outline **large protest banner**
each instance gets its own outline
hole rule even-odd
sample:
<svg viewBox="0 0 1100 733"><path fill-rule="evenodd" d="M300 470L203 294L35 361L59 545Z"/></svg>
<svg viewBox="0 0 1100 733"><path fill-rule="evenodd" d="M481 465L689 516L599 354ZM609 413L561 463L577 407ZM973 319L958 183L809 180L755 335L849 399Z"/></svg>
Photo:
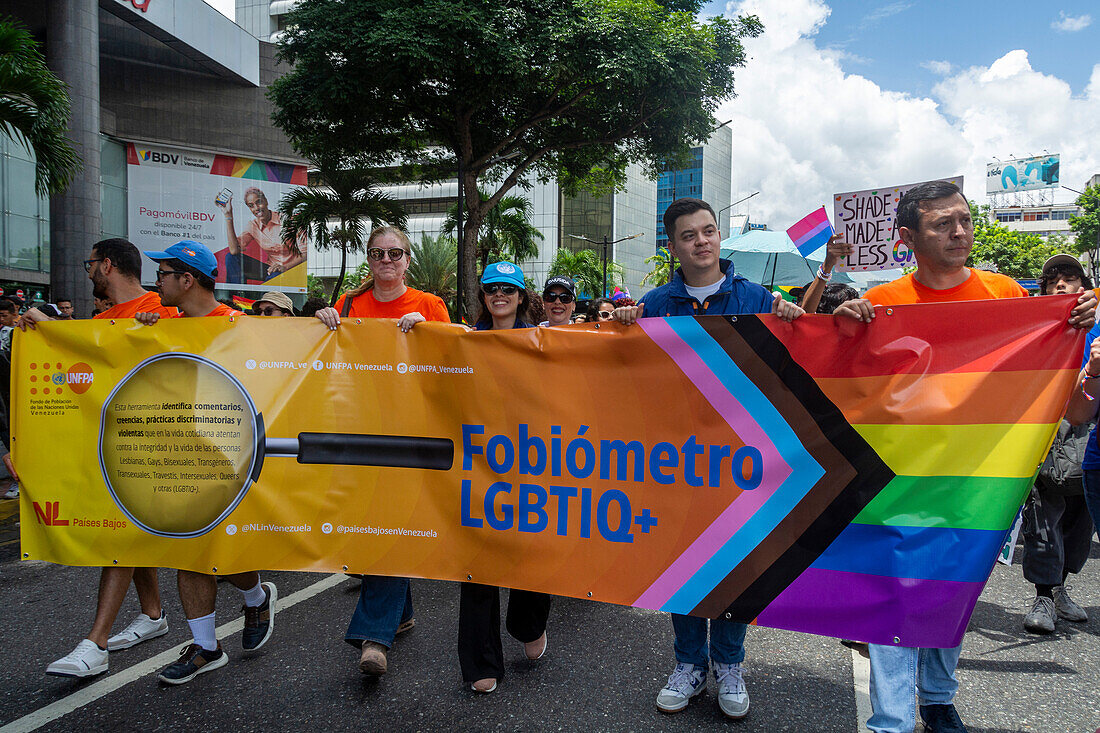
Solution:
<svg viewBox="0 0 1100 733"><path fill-rule="evenodd" d="M877 271L902 268L916 264L913 253L902 240L898 230L896 211L898 203L904 194L919 183L914 183L852 192L834 194L834 228L839 233L843 233L845 242L853 245L853 252L838 263L838 269L842 271ZM962 190L963 176L942 179L956 184Z"/></svg>
<svg viewBox="0 0 1100 733"><path fill-rule="evenodd" d="M599 324L472 334L455 325L421 323L406 336L390 321L347 321L334 333L311 319L180 319L145 328L132 322L50 322L16 338L14 457L23 479L21 532L24 557L68 564L163 566L222 573L251 569L324 570L464 580L712 617L721 615L781 628L910 646L951 646L957 643L1057 424L1079 368L1084 334L1065 325L1074 296L882 308L872 325L828 316L806 316L789 325L771 316L648 318L629 328Z"/></svg>
<svg viewBox="0 0 1100 733"><path fill-rule="evenodd" d="M306 292L308 242L304 237L293 252L281 239L281 218L276 209L285 194L308 183L307 166L127 142L128 218L129 238L142 250L162 250L182 239L198 241L215 253L219 263L217 282L236 290L262 292L269 291ZM153 282L155 267L148 267L142 278L148 285ZM230 242L228 230L232 229L235 243Z"/></svg>

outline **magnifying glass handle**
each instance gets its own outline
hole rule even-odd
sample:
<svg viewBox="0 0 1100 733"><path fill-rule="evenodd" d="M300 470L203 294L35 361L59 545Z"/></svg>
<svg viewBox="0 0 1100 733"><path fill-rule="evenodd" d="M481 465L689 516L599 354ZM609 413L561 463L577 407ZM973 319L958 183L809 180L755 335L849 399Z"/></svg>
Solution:
<svg viewBox="0 0 1100 733"><path fill-rule="evenodd" d="M451 439L417 437L330 433L299 433L297 440L267 438L265 454L270 457L283 456L295 456L298 462L304 464L355 465L416 468L436 470L448 470L453 466L454 444Z"/></svg>

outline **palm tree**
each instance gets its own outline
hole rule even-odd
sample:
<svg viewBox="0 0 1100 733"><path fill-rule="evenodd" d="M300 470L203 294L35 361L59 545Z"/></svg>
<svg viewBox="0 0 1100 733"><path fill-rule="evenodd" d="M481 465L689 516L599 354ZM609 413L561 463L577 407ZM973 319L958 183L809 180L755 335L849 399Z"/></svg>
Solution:
<svg viewBox="0 0 1100 733"><path fill-rule="evenodd" d="M339 296L346 271L348 252L362 251L365 240L365 223L368 219L373 227L383 223L404 227L406 219L403 209L395 199L379 190L371 170L359 167L344 168L334 165L323 164L318 166L323 187L303 187L292 190L279 203L283 241L295 249L302 233L307 234L317 249L325 250L335 246L341 249L341 269L331 296L330 305L334 305ZM328 224L334 220L340 223L330 230Z"/></svg>
<svg viewBox="0 0 1100 733"><path fill-rule="evenodd" d="M455 307L455 297L457 293L457 244L453 237L443 235L433 238L424 232L420 244L412 244L412 255L406 274L406 282L410 287L439 296L447 306L453 320Z"/></svg>
<svg viewBox="0 0 1100 733"><path fill-rule="evenodd" d="M661 247L656 254L646 258L643 262L653 265L653 269L642 278L641 285L649 284L657 287L667 284L671 278L673 259L669 250L665 247Z"/></svg>
<svg viewBox="0 0 1100 733"><path fill-rule="evenodd" d="M548 272L548 276L563 275L570 277L577 283L578 291L586 297L597 297L603 294L603 274L601 261L595 251L587 249L575 251L563 247L558 250ZM623 282L623 268L617 263L609 260L607 270L609 288Z"/></svg>
<svg viewBox="0 0 1100 733"><path fill-rule="evenodd" d="M61 193L81 167L81 159L66 136L70 114L70 105L66 85L49 71L36 43L29 33L10 19L0 19L0 132L19 142L35 155L36 163L35 190L39 196Z"/></svg>
<svg viewBox="0 0 1100 733"><path fill-rule="evenodd" d="M538 256L538 241L544 238L543 234L529 222L532 211L532 204L526 197L510 195L502 198L496 206L490 210L483 222L478 237L478 259L481 271L490 262L505 260L520 263ZM443 234L453 234L457 226L457 204L449 208L443 227ZM479 188L479 194L483 202L489 201L490 195Z"/></svg>

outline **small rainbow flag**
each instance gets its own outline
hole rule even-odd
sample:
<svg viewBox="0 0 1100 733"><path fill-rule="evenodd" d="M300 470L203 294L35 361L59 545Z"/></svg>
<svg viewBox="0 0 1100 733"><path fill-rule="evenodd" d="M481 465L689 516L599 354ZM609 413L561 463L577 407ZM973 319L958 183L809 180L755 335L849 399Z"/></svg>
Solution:
<svg viewBox="0 0 1100 733"><path fill-rule="evenodd" d="M824 205L796 223L785 231L795 245L800 254L805 257L825 245L835 231L830 223Z"/></svg>
<svg viewBox="0 0 1100 733"><path fill-rule="evenodd" d="M245 298L239 295L233 295L232 298L233 303L245 312L251 312L253 306L256 301Z"/></svg>

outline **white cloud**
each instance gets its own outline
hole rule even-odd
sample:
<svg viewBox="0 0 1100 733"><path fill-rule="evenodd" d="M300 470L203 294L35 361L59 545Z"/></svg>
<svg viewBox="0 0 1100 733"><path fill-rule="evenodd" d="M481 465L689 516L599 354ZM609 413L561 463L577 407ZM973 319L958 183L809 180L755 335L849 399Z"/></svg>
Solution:
<svg viewBox="0 0 1100 733"><path fill-rule="evenodd" d="M765 35L746 44L751 60L737 74L738 97L721 105L716 117L734 120L734 198L762 191L739 210L779 231L824 202L831 211L832 194L964 174L968 196L984 202L985 163L995 156L1038 154L1044 149L1062 153L1062 179L1074 188L1100 169L1100 151L1089 143L1100 138L1100 64L1093 69L1091 83L1083 94L1074 97L1068 83L1032 70L1025 50L1012 51L984 66L956 70L947 62L927 62L942 78L928 98L882 88L861 75L844 73L839 51L819 48L812 38L830 14L822 0L745 0L730 4L728 14L757 13L765 25Z"/></svg>
<svg viewBox="0 0 1100 733"><path fill-rule="evenodd" d="M1082 30L1088 27L1091 23L1093 18L1088 14L1084 14L1080 16L1073 16L1067 15L1064 11L1060 11L1058 20L1052 22L1051 27L1055 30L1068 33Z"/></svg>
<svg viewBox="0 0 1100 733"><path fill-rule="evenodd" d="M920 66L933 73L940 76L945 76L951 73L953 69L953 65L949 62L944 60L932 60L930 61L921 62Z"/></svg>

